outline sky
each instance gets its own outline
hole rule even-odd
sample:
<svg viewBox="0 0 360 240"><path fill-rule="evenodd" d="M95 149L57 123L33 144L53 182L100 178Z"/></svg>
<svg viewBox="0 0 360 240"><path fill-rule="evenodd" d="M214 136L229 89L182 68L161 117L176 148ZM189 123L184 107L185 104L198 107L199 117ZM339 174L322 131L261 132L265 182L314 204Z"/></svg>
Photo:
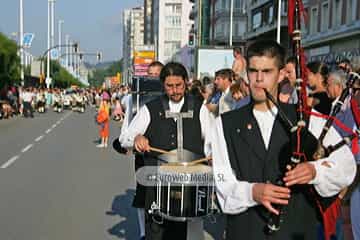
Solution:
<svg viewBox="0 0 360 240"><path fill-rule="evenodd" d="M123 29L122 16L123 10L143 5L143 0L55 0L55 42L58 43L58 22L61 18L65 22L62 26L62 43L65 43L65 34L69 35L71 40L79 42L80 50L85 52L92 53L101 51L103 57L102 61L110 61L122 59L122 33ZM34 33L35 37L29 52L35 56L39 56L43 54L47 48L47 12L48 0L23 0L24 12L24 32ZM11 38L13 33L19 32L19 0L1 0L0 15L0 31ZM86 56L85 61L90 62L95 62L97 57Z"/></svg>

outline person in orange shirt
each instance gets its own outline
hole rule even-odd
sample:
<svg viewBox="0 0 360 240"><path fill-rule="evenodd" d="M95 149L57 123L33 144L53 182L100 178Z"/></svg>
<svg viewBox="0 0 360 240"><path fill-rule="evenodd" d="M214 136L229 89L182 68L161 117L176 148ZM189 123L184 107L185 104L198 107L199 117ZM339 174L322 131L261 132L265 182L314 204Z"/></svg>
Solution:
<svg viewBox="0 0 360 240"><path fill-rule="evenodd" d="M100 131L101 143L97 145L97 147L102 148L106 148L108 144L109 132L109 123L110 117L109 113L110 109L110 98L109 96L105 91L102 96L102 100L98 111L97 120L100 126Z"/></svg>

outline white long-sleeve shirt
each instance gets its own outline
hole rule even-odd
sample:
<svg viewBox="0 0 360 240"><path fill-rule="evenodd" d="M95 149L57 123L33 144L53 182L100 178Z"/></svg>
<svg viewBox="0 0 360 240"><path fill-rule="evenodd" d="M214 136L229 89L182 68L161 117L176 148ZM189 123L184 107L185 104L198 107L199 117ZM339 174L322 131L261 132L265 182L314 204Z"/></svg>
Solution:
<svg viewBox="0 0 360 240"><path fill-rule="evenodd" d="M151 119L150 113L146 105L144 105L135 116L126 130L120 134L119 140L122 146L126 148L132 148L134 145L134 140L136 136L140 134L144 135L150 123ZM204 140L204 152L206 156L210 155L211 150L210 149L210 143L209 133L214 120L212 116L204 104L200 109L199 117L201 126L201 133ZM179 113L184 103L184 97L180 102L176 103L169 100L169 111Z"/></svg>
<svg viewBox="0 0 360 240"><path fill-rule="evenodd" d="M211 143L213 162L213 169L219 203L224 213L231 214L237 214L245 211L249 208L259 204L253 199L252 192L252 188L255 183L244 181L238 181L235 176L230 163L221 118L217 118L215 122L215 128L211 137ZM342 189L351 183L356 173L356 167L353 155L348 146L343 146L328 157L309 163L313 164L316 170L316 177L308 184L313 184L316 190L321 196L326 197L335 195ZM271 111L265 112L253 111L258 124L266 147L268 147L272 129L275 119L278 110L274 107ZM325 123L325 120L311 116L309 124L309 131L317 138L318 138ZM332 145L340 141L341 138L334 128L331 128L327 134L323 142L324 146ZM330 167L321 164L325 161L329 163Z"/></svg>

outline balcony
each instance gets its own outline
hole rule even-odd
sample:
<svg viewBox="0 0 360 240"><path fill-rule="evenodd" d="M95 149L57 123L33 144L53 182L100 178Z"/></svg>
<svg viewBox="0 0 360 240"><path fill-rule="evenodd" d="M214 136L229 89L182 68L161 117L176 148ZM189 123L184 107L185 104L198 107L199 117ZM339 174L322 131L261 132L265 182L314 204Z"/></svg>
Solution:
<svg viewBox="0 0 360 240"><path fill-rule="evenodd" d="M253 38L260 35L264 34L271 31L275 30L277 27L276 20L274 23L263 25L258 28L254 29L251 29L246 32L246 38L249 39ZM286 17L282 17L281 22L281 27L287 27L287 19Z"/></svg>
<svg viewBox="0 0 360 240"><path fill-rule="evenodd" d="M311 46L320 44L339 39L344 38L345 38L360 34L360 20L357 20L357 21L350 24L341 25L340 27L336 27L335 29L329 29L325 32L318 32L313 34L309 34L305 35L302 41L304 47L309 47Z"/></svg>
<svg viewBox="0 0 360 240"><path fill-rule="evenodd" d="M255 9L253 8L257 8L264 4L270 2L274 2L271 0L252 0L249 5L248 4L250 10Z"/></svg>

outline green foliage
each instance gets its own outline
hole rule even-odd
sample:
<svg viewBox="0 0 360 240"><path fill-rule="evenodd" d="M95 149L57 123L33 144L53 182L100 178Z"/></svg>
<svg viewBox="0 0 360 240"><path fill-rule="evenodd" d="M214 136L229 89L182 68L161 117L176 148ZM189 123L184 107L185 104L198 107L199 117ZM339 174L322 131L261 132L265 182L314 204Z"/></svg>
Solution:
<svg viewBox="0 0 360 240"><path fill-rule="evenodd" d="M20 83L20 60L17 54L17 50L18 50L17 46L15 42L7 38L4 34L0 33L0 90L4 85L9 84L13 84Z"/></svg>
<svg viewBox="0 0 360 240"><path fill-rule="evenodd" d="M81 87L85 87L84 86L78 79L74 77L64 68L56 61L51 61L50 69L52 80L53 80L52 85L54 87L67 88L71 86L72 85L76 85ZM46 71L46 64L45 66L45 73ZM46 62L46 59L43 61Z"/></svg>
<svg viewBox="0 0 360 240"><path fill-rule="evenodd" d="M88 77L88 79L90 86L98 87L101 86L104 81L105 77L117 76L115 75L119 72L122 72L122 60L112 63L109 67L105 68L102 68L94 70L91 76Z"/></svg>

